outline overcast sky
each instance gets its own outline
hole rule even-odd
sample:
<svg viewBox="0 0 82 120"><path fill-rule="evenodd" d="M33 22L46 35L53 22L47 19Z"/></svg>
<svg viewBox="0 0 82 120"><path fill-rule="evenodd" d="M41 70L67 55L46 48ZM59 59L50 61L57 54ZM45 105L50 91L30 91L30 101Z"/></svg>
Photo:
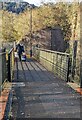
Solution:
<svg viewBox="0 0 82 120"><path fill-rule="evenodd" d="M67 2L79 1L77 0L22 0L25 1L31 4L40 5L42 1L45 2L54 2L55 3L57 1L57 2L60 1L66 1L64 2L68 1ZM80 1L82 1L82 0L79 0Z"/></svg>
<svg viewBox="0 0 82 120"><path fill-rule="evenodd" d="M32 4L39 5L40 5L42 1L45 2L49 2L50 1L55 2L55 0L22 0Z"/></svg>
<svg viewBox="0 0 82 120"><path fill-rule="evenodd" d="M81 2L82 0L0 0L0 2L3 1L1 2L6 2L4 1L8 2L12 1L11 2L13 1L18 2L16 1L20 2L25 1L31 4L34 4L39 6L41 3L42 2L46 3L47 2L55 2L53 3L59 2L63 2L61 1L66 2L74 2L78 1Z"/></svg>

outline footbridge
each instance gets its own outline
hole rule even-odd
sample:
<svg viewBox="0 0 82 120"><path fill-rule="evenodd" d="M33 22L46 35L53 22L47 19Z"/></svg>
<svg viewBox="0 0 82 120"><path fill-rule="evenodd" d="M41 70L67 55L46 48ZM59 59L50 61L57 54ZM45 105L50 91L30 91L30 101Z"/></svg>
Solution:
<svg viewBox="0 0 82 120"><path fill-rule="evenodd" d="M20 61L18 60L15 64L14 59L14 53L13 48L7 55L5 51L3 54L0 54L0 58L2 62L1 64L3 69L1 73L0 73L2 77L0 78L1 82L1 88L0 107L0 113L1 119L28 119L34 119L45 118L49 119L53 118L58 119L58 120L62 118L67 119L74 119L79 120L81 117L81 106L82 96L76 90L79 86L73 83L70 83L69 78L70 65L70 61L69 54L60 52L43 49L38 48L34 48L33 51L33 57L30 58L27 54L27 60L25 61ZM73 87L69 86L73 84Z"/></svg>

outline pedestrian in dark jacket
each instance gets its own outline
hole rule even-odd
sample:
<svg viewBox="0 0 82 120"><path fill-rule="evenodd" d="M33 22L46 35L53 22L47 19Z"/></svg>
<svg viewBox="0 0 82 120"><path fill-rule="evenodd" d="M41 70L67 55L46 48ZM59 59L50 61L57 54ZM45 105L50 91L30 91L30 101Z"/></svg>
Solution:
<svg viewBox="0 0 82 120"><path fill-rule="evenodd" d="M21 61L21 57L23 50L22 52L22 48L20 44L18 44L16 48L17 50L20 61Z"/></svg>

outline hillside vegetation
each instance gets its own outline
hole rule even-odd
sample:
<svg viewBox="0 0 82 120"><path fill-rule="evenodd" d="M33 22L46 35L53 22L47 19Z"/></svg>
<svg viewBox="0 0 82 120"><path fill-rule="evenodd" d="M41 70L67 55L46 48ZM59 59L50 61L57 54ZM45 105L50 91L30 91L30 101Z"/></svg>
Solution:
<svg viewBox="0 0 82 120"><path fill-rule="evenodd" d="M80 54L79 56L80 50L80 3L77 2L73 3L67 3L59 2L61 3L52 4L54 3L44 4L39 7L33 7L33 5L31 10L29 7L25 7L27 6L26 4L22 3L19 5L18 6L15 2L14 4L16 5L10 5L8 2L8 7L7 5L3 11L1 8L2 16L2 37L3 41L18 41L23 39L27 39L27 44L28 44L30 33L30 25L32 28L32 36L31 36L35 43L39 42L40 43L40 41L39 41L41 36L45 44L47 44L47 42L48 38L46 37L46 33L48 37L48 35L49 34L45 32L46 28L48 32L48 28L53 28L57 26L58 26L62 29L63 33L64 40L69 42L70 46L69 49L66 50L66 52L69 52L72 56L72 49L74 40L77 40L78 42L77 53L76 68L77 76L79 76L79 68ZM30 21L31 16L30 15L32 9L32 27ZM47 38L45 40L45 42L43 38ZM24 6L25 4L26 6ZM43 34L44 32L45 34Z"/></svg>
<svg viewBox="0 0 82 120"><path fill-rule="evenodd" d="M44 4L44 5L40 7L36 7L32 9L32 32L35 32L42 29L50 27L52 28L56 26L60 26L63 32L64 38L64 40L71 40L75 39L79 40L79 36L78 32L79 28L79 11L79 3L67 4L69 3L59 3L55 4ZM23 38L24 36L29 34L30 30L30 9L28 8L29 9L24 9L24 11L19 13L20 14L13 13L6 9L7 10L3 10L3 19L2 17L3 24L2 29L3 27L3 39L6 40L18 40ZM10 36L11 34L11 38Z"/></svg>

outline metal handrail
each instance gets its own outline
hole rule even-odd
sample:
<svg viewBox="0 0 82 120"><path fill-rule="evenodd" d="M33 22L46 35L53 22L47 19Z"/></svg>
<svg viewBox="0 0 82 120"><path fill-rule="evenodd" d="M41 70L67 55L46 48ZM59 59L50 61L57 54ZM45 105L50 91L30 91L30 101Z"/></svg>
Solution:
<svg viewBox="0 0 82 120"><path fill-rule="evenodd" d="M70 56L68 55L70 54L66 53L55 51L50 50L46 49L34 47L38 50L45 51L47 52L59 54Z"/></svg>
<svg viewBox="0 0 82 120"><path fill-rule="evenodd" d="M2 52L4 53L0 53L0 55L2 55L6 53L7 52Z"/></svg>
<svg viewBox="0 0 82 120"><path fill-rule="evenodd" d="M2 87L3 83L7 80L7 73L5 72L7 72L6 59L6 52L2 52L1 54L0 52L0 93L2 91Z"/></svg>
<svg viewBox="0 0 82 120"><path fill-rule="evenodd" d="M5 81L7 81L11 82L13 76L14 66L14 49L13 48L7 53L8 52L3 52L3 50L1 54L0 52L0 93L2 91L2 87Z"/></svg>
<svg viewBox="0 0 82 120"><path fill-rule="evenodd" d="M38 59L44 66L45 67L50 71L51 71L56 75L61 78L67 81L68 81L69 71L69 54L68 53L64 53L56 51L53 51L45 49L35 47L33 51L35 52L33 53L37 60Z"/></svg>
<svg viewBox="0 0 82 120"><path fill-rule="evenodd" d="M8 66L7 64L8 70L8 81L11 82L13 77L14 65L14 49L12 48L8 53L8 61L7 59Z"/></svg>

